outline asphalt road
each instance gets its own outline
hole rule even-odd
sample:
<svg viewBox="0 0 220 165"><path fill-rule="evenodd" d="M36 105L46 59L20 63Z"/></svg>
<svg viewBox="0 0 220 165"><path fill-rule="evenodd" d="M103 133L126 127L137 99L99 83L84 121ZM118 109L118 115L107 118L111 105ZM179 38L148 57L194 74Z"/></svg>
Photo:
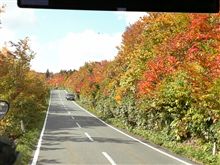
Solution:
<svg viewBox="0 0 220 165"><path fill-rule="evenodd" d="M42 132L35 155L31 165L38 164L36 165L55 164L69 165L76 164L101 165L110 164L115 165L124 164L122 165L131 164L138 165L169 164L169 165L173 164L177 165L184 164L193 164L193 163L185 159L167 152L164 150L156 146L150 146L104 123L104 122L92 115L72 101L67 101L65 98L66 92L61 90L53 90L51 93L50 105L48 109L48 114L45 121L45 125Z"/></svg>

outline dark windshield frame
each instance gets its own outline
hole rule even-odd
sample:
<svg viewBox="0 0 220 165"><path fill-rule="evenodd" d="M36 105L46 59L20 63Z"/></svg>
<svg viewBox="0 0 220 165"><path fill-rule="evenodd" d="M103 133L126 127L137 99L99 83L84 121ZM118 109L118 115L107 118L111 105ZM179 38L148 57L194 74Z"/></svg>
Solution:
<svg viewBox="0 0 220 165"><path fill-rule="evenodd" d="M17 0L18 4L19 7L24 8L38 8L59 9L82 10L91 10L114 11L132 11L155 12L173 12L196 13L218 13L219 11L219 0L143 0L135 1L131 0L127 1L128 0L110 0L106 1L100 0L40 0L42 1L34 0Z"/></svg>

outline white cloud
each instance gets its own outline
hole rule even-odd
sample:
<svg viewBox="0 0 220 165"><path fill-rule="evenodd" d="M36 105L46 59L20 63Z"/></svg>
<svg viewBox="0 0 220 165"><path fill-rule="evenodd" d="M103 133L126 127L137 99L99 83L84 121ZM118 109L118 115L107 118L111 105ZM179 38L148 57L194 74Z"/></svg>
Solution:
<svg viewBox="0 0 220 165"><path fill-rule="evenodd" d="M142 17L148 14L145 12L131 12L125 11L127 12L123 11L117 11L116 14L118 15L118 19L121 20L123 20L123 18L126 22L127 27L129 24L133 24L134 23Z"/></svg>
<svg viewBox="0 0 220 165"><path fill-rule="evenodd" d="M9 3L5 0L7 6L5 13L1 15L2 29L0 29L0 45L5 41L11 40L16 42L20 37L24 38L23 34L32 34L28 36L31 40L31 48L37 53L34 59L31 63L33 69L37 71L44 72L48 69L54 72L58 72L62 69L77 69L82 66L83 66L85 62L107 60L111 60L117 55L117 51L116 46L119 46L121 42L121 33L110 34L104 33L97 33L93 30L85 30L79 33L70 32L63 37L49 42L42 42L41 36L36 36L29 29L37 28L37 21L36 13L31 9L21 9L17 7L16 3ZM144 13L132 13L118 12L118 19L125 19L128 24L133 22L138 19L139 16L144 15Z"/></svg>
<svg viewBox="0 0 220 165"><path fill-rule="evenodd" d="M97 33L92 30L86 30L79 33L69 33L64 37L58 40L49 43L45 45L38 45L36 39L34 43L36 50L39 50L37 55L32 63L33 69L40 71L45 72L47 68L51 71L58 72L62 69L79 69L79 67L84 65L85 62L107 60L111 60L117 55L117 51L116 46L119 46L121 41L121 33L111 34L103 34Z"/></svg>
<svg viewBox="0 0 220 165"><path fill-rule="evenodd" d="M15 33L12 31L6 28L1 27L0 30L0 48L5 45L6 40L7 41L11 41L15 40L16 36L15 38Z"/></svg>
<svg viewBox="0 0 220 165"><path fill-rule="evenodd" d="M8 1L10 2L5 1L1 3L7 4L6 5L5 12L1 14L1 18L2 26L3 26L8 29L15 31L27 29L35 26L37 19L36 14L35 16L34 10L30 9L25 9L17 7L16 1Z"/></svg>
<svg viewBox="0 0 220 165"><path fill-rule="evenodd" d="M15 42L18 41L20 36L19 35L21 31L26 31L26 29L29 29L35 26L37 20L35 14L33 10L29 9L21 9L17 7L17 2L16 0L12 1L13 0L9 1L3 0L0 5L5 4L6 6L4 11L6 11L4 13L0 13L0 19L1 23L0 27L0 47L2 47L3 46L5 42L11 41ZM25 38L24 36L22 39Z"/></svg>

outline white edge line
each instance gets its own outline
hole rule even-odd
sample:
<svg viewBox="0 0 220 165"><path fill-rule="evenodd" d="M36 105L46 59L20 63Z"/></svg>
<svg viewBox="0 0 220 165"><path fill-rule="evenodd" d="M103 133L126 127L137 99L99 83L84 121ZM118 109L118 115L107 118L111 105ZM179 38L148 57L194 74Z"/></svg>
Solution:
<svg viewBox="0 0 220 165"><path fill-rule="evenodd" d="M72 101L72 102L83 110L88 113L92 116L99 120L100 121L104 124L115 130L128 137L148 147L160 153L169 157L178 161L187 165L192 165L192 164L178 158L163 151L152 146L137 139L123 132L112 126L108 124L102 120L100 119L96 116L85 109L76 103L77 102Z"/></svg>
<svg viewBox="0 0 220 165"><path fill-rule="evenodd" d="M80 129L81 127L77 121L76 124Z"/></svg>
<svg viewBox="0 0 220 165"><path fill-rule="evenodd" d="M83 133L89 138L89 140L93 142L94 141L91 137L87 132Z"/></svg>
<svg viewBox="0 0 220 165"><path fill-rule="evenodd" d="M50 98L48 107L46 115L44 122L44 123L40 136L38 143L37 148L35 152L34 157L32 161L31 165L36 165L40 151L41 143L42 143L42 139L45 129L48 115L50 107L51 101L51 91L50 94Z"/></svg>
<svg viewBox="0 0 220 165"><path fill-rule="evenodd" d="M112 165L116 165L116 164L112 158L105 152L102 152L102 153L108 160Z"/></svg>

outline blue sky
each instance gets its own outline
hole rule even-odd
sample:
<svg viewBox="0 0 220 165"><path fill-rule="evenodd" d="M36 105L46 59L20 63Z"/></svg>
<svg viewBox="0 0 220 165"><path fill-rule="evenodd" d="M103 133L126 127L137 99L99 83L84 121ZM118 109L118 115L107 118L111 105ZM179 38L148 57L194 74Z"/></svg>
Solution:
<svg viewBox="0 0 220 165"><path fill-rule="evenodd" d="M121 42L121 37L127 26L138 20L142 16L147 13L129 12L92 11L78 10L62 10L28 9L21 9L16 6L16 0L0 0L0 4L3 3L7 4L5 12L0 15L1 21L2 23L0 31L0 47L4 46L5 41L11 40L15 42L28 36L31 41L31 48L37 53L31 64L32 68L33 69L40 72L44 72L48 69L54 72L58 72L62 69L77 69L85 63L91 61L112 60L117 54L116 46L119 46Z"/></svg>
<svg viewBox="0 0 220 165"><path fill-rule="evenodd" d="M62 37L63 34L67 32L77 32L75 33L81 32L85 30L92 29L96 32L102 34L100 33L104 33L113 34L118 32L122 32L125 30L125 26L126 24L125 20L117 21L117 15L110 12L104 11L106 12L96 11L80 11L72 10L74 11L60 10L39 10L41 11L36 11L36 13L37 17L40 21L36 30L39 36L47 36L43 38L45 39L43 40L49 40L54 39L58 37Z"/></svg>

